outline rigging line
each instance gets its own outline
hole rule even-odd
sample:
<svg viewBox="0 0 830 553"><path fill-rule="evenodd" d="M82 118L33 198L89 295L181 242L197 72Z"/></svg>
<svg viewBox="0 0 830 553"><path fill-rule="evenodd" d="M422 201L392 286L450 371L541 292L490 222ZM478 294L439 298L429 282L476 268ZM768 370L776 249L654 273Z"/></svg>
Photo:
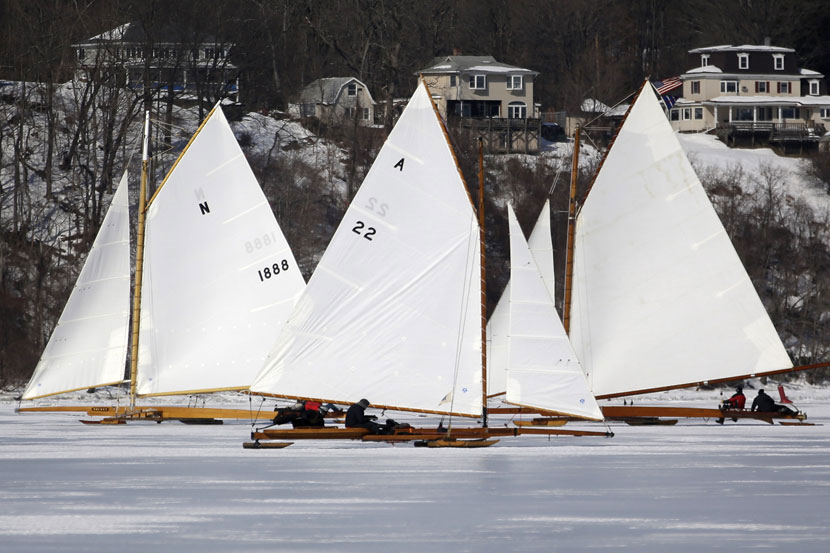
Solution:
<svg viewBox="0 0 830 553"><path fill-rule="evenodd" d="M473 276L474 271L470 271L470 265L471 254L475 254L475 246L478 242L478 233L470 233L468 244L465 267L464 284L464 294L462 298L462 307L459 319L459 323L456 348L456 358L450 402L450 412L448 422L448 426L447 437L451 433L454 408L454 404L458 375L460 367L463 338L463 333L470 303L469 300L469 290L472 285ZM472 216L471 221L476 222L475 216ZM470 246L471 242L473 245L472 249Z"/></svg>

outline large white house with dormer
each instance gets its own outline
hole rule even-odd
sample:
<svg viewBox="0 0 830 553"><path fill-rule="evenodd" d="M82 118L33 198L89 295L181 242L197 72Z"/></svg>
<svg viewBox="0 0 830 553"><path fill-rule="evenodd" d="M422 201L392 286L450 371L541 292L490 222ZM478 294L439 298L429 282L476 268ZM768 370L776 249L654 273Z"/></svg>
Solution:
<svg viewBox="0 0 830 553"><path fill-rule="evenodd" d="M721 129L729 133L760 134L773 141L777 138L816 138L830 126L830 100L823 74L799 67L794 49L767 45L723 45L689 50L689 64L693 67L682 74L682 96L670 111L669 116L674 130L697 132L714 129Z"/></svg>

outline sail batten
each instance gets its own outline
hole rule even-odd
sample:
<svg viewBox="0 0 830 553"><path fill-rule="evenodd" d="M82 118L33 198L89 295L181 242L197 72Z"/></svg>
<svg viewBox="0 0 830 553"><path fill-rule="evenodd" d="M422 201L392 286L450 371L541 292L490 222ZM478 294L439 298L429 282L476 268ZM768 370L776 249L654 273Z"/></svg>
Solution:
<svg viewBox="0 0 830 553"><path fill-rule="evenodd" d="M266 365L250 389L254 394L295 398L328 398L344 404L366 397L375 405L397 410L474 415L481 414L481 325L478 304L480 294L478 237L479 229L472 205L426 88L420 84L375 160L297 304Z"/></svg>
<svg viewBox="0 0 830 553"><path fill-rule="evenodd" d="M629 394L637 390L664 389L793 366L765 310L703 188L650 88L639 93L599 172L577 218L570 337L598 398Z"/></svg>
<svg viewBox="0 0 830 553"><path fill-rule="evenodd" d="M126 171L120 181L98 233L69 298L39 362L22 396L27 400L122 382L125 369L129 326L129 302L130 278L128 177Z"/></svg>
<svg viewBox="0 0 830 553"><path fill-rule="evenodd" d="M538 267L513 211L508 205L508 215L510 227L510 254L511 282L508 309L506 399L509 403L601 421L603 416L590 390L581 366L565 332L555 308L548 284Z"/></svg>

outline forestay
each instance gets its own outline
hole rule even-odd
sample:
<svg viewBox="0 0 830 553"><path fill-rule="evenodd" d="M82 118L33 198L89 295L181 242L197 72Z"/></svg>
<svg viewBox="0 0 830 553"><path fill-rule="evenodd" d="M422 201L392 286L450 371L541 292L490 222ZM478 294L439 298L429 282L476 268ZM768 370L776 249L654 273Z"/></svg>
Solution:
<svg viewBox="0 0 830 553"><path fill-rule="evenodd" d="M305 284L291 251L265 197L220 107L216 106L166 178L149 207L147 214L137 392L141 395L169 394L247 388L256 376Z"/></svg>
<svg viewBox="0 0 830 553"><path fill-rule="evenodd" d="M472 204L425 85L420 83L352 202L297 305L269 361L250 389L256 393L312 398L348 403L367 397L375 406L476 415L481 413L481 340L479 230Z"/></svg>
<svg viewBox="0 0 830 553"><path fill-rule="evenodd" d="M597 398L787 368L793 366L750 280L704 190L668 122L652 90L647 88L636 99L577 218L572 313L570 336Z"/></svg>
<svg viewBox="0 0 830 553"><path fill-rule="evenodd" d="M588 387L585 375L565 332L553 302L553 297L536 263L511 206L508 207L510 230L510 253L511 281L509 301L509 319L506 391L506 400L510 403L595 420L603 420L601 411Z"/></svg>
<svg viewBox="0 0 830 553"><path fill-rule="evenodd" d="M63 311L29 383L22 397L27 400L86 388L121 383L124 378L129 326L130 263L128 177L125 171L113 197L111 204Z"/></svg>
<svg viewBox="0 0 830 553"><path fill-rule="evenodd" d="M504 393L506 389L507 349L507 340L509 320L508 316L510 292L510 282L509 280L487 324L487 381L488 395L494 395ZM554 284L554 270L553 251L551 234L549 201L546 200L528 240L531 253L551 297L555 297Z"/></svg>

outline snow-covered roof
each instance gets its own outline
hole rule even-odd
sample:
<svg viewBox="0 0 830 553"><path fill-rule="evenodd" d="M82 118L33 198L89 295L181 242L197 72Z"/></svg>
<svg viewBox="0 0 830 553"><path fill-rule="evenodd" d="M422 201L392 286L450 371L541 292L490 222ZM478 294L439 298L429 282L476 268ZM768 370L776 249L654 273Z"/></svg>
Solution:
<svg viewBox="0 0 830 553"><path fill-rule="evenodd" d="M469 72L486 73L510 73L515 74L538 75L538 72L531 70L499 62L492 56L458 56L453 55L435 58L428 67L416 73L429 74L439 73L443 74Z"/></svg>
<svg viewBox="0 0 830 553"><path fill-rule="evenodd" d="M580 106L580 110L587 113L606 113L610 109L607 105L600 101L596 99L591 98L587 98L582 102Z"/></svg>
<svg viewBox="0 0 830 553"><path fill-rule="evenodd" d="M722 73L722 71L719 67L712 65L707 66L703 66L692 69L687 71L686 73L689 74L712 73Z"/></svg>
<svg viewBox="0 0 830 553"><path fill-rule="evenodd" d="M342 90L349 84L353 82L364 89L369 100L373 105L375 103L368 89L364 83L353 77L334 77L317 79L305 87L302 92L300 101L303 103L320 103L326 105L335 104Z"/></svg>
<svg viewBox="0 0 830 553"><path fill-rule="evenodd" d="M826 106L830 107L830 96L794 96L790 97L786 96L719 96L704 101L705 104L716 104L729 105L744 104L794 106L815 107Z"/></svg>
<svg viewBox="0 0 830 553"><path fill-rule="evenodd" d="M759 52L782 53L792 53L796 51L790 48L762 45L739 45L735 46L731 45L722 45L718 46L705 47L689 50L690 54L721 52Z"/></svg>
<svg viewBox="0 0 830 553"><path fill-rule="evenodd" d="M799 69L799 74L803 76L808 77L822 78L825 76L821 73L813 70L802 68Z"/></svg>
<svg viewBox="0 0 830 553"><path fill-rule="evenodd" d="M148 37L143 26L140 22L129 22L72 45L108 42L141 43L146 42ZM209 35L202 36L193 31L179 29L170 24L164 24L153 28L152 41L158 44L167 43L175 44L179 43L194 42L200 44L215 44L219 42L215 36ZM233 44L227 43L226 48L230 48Z"/></svg>

